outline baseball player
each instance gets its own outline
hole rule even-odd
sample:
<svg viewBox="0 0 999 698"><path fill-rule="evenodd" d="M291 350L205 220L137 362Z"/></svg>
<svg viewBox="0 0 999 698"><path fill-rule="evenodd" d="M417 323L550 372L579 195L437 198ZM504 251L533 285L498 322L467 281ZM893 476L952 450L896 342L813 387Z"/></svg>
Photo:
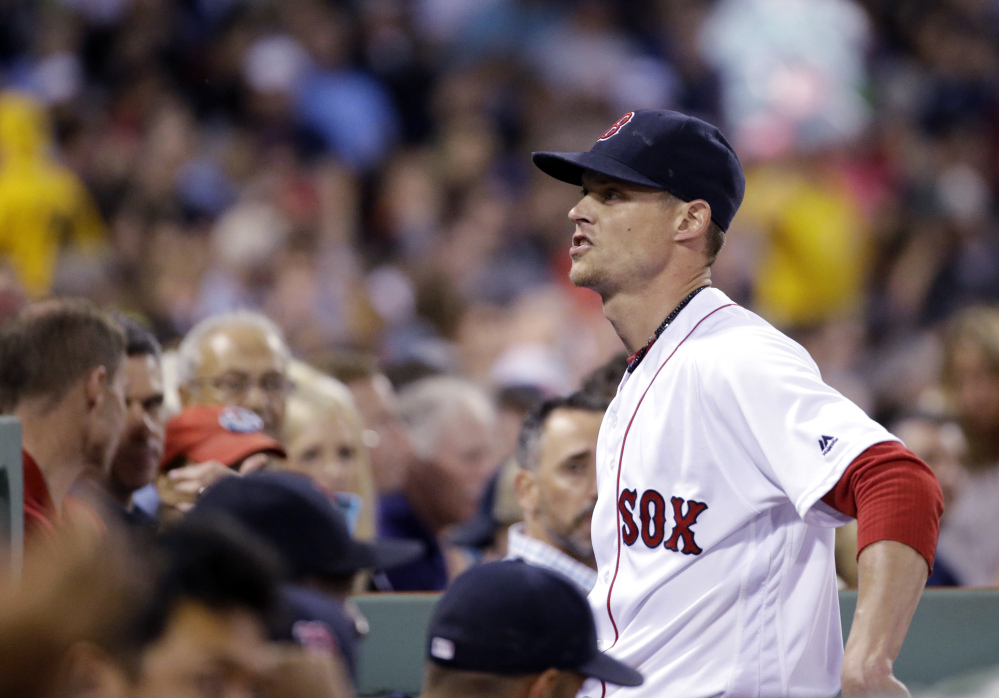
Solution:
<svg viewBox="0 0 999 698"><path fill-rule="evenodd" d="M891 670L932 564L942 502L933 473L892 435L822 381L815 363L803 348L711 286L711 267L743 196L745 179L734 151L716 127L676 112L647 110L626 113L585 153L534 153L534 164L551 176L582 187L582 198L568 214L573 223L571 281L600 293L605 314L631 353L629 366L600 428L597 455L598 501L591 523L599 579L590 595L602 650L643 672L646 684L626 694L630 698L737 696L833 697L842 688L844 697L909 694ZM833 558L834 527L858 518L860 588L856 616L844 655ZM620 689L603 684L591 698L613 695Z"/></svg>

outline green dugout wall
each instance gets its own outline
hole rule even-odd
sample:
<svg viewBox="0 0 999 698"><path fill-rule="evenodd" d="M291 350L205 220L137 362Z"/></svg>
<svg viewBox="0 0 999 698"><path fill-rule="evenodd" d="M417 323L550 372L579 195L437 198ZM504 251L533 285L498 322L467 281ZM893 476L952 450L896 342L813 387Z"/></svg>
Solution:
<svg viewBox="0 0 999 698"><path fill-rule="evenodd" d="M0 416L0 570L8 570L17 576L20 572L23 555L23 498L21 440L20 422L14 417Z"/></svg>
<svg viewBox="0 0 999 698"><path fill-rule="evenodd" d="M925 592L895 667L896 675L912 688L925 687L969 672L999 666L999 589L930 589ZM359 694L363 696L380 696L395 691L418 695L421 680L425 631L437 597L433 594L373 594L357 598L358 604L370 622L371 632L363 644L359 660ZM856 592L841 592L840 597L844 634L848 634L856 603Z"/></svg>

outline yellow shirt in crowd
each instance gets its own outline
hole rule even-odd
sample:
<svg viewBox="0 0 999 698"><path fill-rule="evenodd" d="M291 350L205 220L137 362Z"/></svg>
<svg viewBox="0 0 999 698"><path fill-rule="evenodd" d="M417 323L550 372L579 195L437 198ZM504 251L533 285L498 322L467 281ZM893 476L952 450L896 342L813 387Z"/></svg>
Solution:
<svg viewBox="0 0 999 698"><path fill-rule="evenodd" d="M840 179L834 176L803 172L790 167L764 166L748 172L745 201L740 211L740 221L763 236L762 256L756 274L754 297L759 313L780 327L815 326L830 320L853 316L861 309L865 271L868 261L866 226L855 202Z"/></svg>
<svg viewBox="0 0 999 698"><path fill-rule="evenodd" d="M52 157L50 127L44 107L25 95L9 92L0 94L0 254L17 274L30 296L43 296L50 290L59 251L65 246L74 246L85 251L98 248L103 238L103 224L93 199L77 176Z"/></svg>

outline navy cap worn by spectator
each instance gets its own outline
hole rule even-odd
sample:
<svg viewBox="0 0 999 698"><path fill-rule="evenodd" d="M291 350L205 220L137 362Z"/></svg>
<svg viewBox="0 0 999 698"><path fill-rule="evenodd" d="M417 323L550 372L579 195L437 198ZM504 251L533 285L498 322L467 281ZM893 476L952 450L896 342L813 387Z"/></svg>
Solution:
<svg viewBox="0 0 999 698"><path fill-rule="evenodd" d="M190 515L210 515L218 512L234 517L250 531L266 540L282 554L293 582L311 577L328 578L341 578L365 569L387 569L410 562L420 556L424 549L421 543L414 541L388 541L362 542L351 537L344 516L307 476L289 472L263 472L224 478L209 488L199 499Z"/></svg>
<svg viewBox="0 0 999 698"><path fill-rule="evenodd" d="M621 686L637 686L643 682L641 673L598 651L594 621L587 601L571 582L554 572L517 560L484 563L459 576L438 602L429 624L426 651L428 660L444 668L512 676L540 673L552 668L571 671Z"/></svg>
<svg viewBox="0 0 999 698"><path fill-rule="evenodd" d="M359 643L363 638L357 631L356 623L346 611L342 603L330 596L308 588L285 583L279 591L289 618L289 626L273 636L275 640L293 641L302 646L338 655L344 660L352 681L356 684Z"/></svg>
<svg viewBox="0 0 999 698"><path fill-rule="evenodd" d="M743 199L745 188L745 178L739 161L732 147L716 127L697 118L667 110L638 110L625 114L603 134L589 151L572 153L548 152L534 152L532 158L537 167L554 178L573 184L582 184L582 173L586 170L630 183L667 191L683 201L702 199L710 205L713 220L723 231L727 230Z"/></svg>

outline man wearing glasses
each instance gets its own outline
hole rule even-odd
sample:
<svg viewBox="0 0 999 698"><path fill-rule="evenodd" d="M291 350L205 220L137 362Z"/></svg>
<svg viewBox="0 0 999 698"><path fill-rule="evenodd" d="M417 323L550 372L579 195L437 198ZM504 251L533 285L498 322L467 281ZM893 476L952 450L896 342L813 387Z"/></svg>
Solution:
<svg viewBox="0 0 999 698"><path fill-rule="evenodd" d="M179 346L177 360L177 375L180 399L184 407L202 404L220 404L247 408L258 414L264 423L264 431L275 438L281 439L286 400L293 386L287 375L290 353L280 328L262 314L244 310L207 318L191 329Z"/></svg>
<svg viewBox="0 0 999 698"><path fill-rule="evenodd" d="M193 327L178 346L176 370L179 397L183 409L198 405L223 405L244 408L253 412L262 420L264 432L277 440L281 440L287 398L294 387L287 374L291 356L280 328L263 314L242 310L208 317ZM176 468L157 480L158 498L160 503L182 510L192 505L202 491L222 477L233 475L235 471L215 459Z"/></svg>

